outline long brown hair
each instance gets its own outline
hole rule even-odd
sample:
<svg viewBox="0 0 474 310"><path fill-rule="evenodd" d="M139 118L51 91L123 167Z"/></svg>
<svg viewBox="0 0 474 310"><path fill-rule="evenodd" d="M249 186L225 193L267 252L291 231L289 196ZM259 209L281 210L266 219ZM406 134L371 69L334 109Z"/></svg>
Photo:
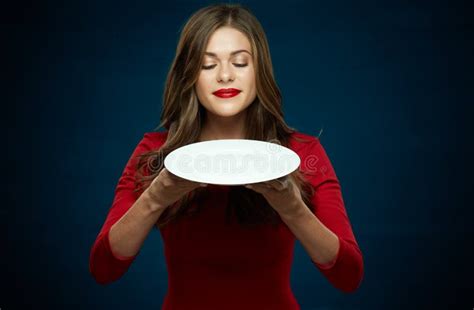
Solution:
<svg viewBox="0 0 474 310"><path fill-rule="evenodd" d="M288 147L291 134L297 131L285 123L283 114L281 93L275 81L267 38L260 23L249 9L239 4L215 4L203 8L194 13L183 27L177 47L176 54L169 71L164 89L162 111L158 128L163 127L168 131L166 141L160 148L141 155L137 166L136 191L144 191L164 167L163 160L172 151L182 146L198 141L206 111L199 102L194 88L199 76L208 40L215 30L224 26L232 27L246 35L252 47L253 62L255 66L257 97L248 108L246 115L246 139L258 140L276 143ZM278 224L278 214L268 203L262 195L242 186L231 186L229 193L229 202L227 208L227 221L234 214L241 225L250 226L265 223ZM193 203L205 198L209 191L207 188L197 188L166 209L156 224L160 228L179 217L198 213L200 207L192 208ZM303 200L308 207L314 191L298 169L288 176L301 191Z"/></svg>

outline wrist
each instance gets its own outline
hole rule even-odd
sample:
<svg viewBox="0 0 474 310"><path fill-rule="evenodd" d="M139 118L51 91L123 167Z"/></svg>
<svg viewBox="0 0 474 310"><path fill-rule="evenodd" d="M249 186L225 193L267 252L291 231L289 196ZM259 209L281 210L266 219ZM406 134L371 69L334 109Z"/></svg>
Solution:
<svg viewBox="0 0 474 310"><path fill-rule="evenodd" d="M159 213L163 212L166 208L166 206L165 206L161 203L152 195L148 189L146 189L143 193L141 198L143 199L146 210L151 213Z"/></svg>
<svg viewBox="0 0 474 310"><path fill-rule="evenodd" d="M298 219L307 215L307 211L309 210L303 200L298 200L288 211L280 213L280 217L281 217L283 221L292 221Z"/></svg>

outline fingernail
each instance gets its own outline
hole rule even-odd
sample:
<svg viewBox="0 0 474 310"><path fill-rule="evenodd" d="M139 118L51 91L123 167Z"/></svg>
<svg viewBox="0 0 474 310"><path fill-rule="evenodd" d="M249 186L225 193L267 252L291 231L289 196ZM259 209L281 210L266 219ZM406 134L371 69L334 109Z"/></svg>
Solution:
<svg viewBox="0 0 474 310"><path fill-rule="evenodd" d="M208 184L201 183L200 186L202 187L206 187Z"/></svg>

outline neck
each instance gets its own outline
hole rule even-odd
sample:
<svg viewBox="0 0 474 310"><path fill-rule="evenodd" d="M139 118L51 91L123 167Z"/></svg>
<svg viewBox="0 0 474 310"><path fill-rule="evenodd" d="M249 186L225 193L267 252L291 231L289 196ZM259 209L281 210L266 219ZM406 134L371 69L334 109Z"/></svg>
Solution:
<svg viewBox="0 0 474 310"><path fill-rule="evenodd" d="M199 141L215 140L226 139L245 139L245 113L241 113L232 117L223 117L212 115L207 114L201 132Z"/></svg>

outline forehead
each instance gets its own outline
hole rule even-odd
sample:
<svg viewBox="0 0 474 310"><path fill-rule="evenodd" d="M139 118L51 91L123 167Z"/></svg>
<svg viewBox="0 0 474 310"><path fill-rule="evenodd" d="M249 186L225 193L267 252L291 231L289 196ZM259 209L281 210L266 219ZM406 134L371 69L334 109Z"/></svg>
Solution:
<svg viewBox="0 0 474 310"><path fill-rule="evenodd" d="M231 52L236 50L245 49L251 52L251 45L249 41L245 35L239 31L233 28L227 27L223 27L216 30L211 36L208 43L206 48L206 52L216 53L219 56L228 56Z"/></svg>

